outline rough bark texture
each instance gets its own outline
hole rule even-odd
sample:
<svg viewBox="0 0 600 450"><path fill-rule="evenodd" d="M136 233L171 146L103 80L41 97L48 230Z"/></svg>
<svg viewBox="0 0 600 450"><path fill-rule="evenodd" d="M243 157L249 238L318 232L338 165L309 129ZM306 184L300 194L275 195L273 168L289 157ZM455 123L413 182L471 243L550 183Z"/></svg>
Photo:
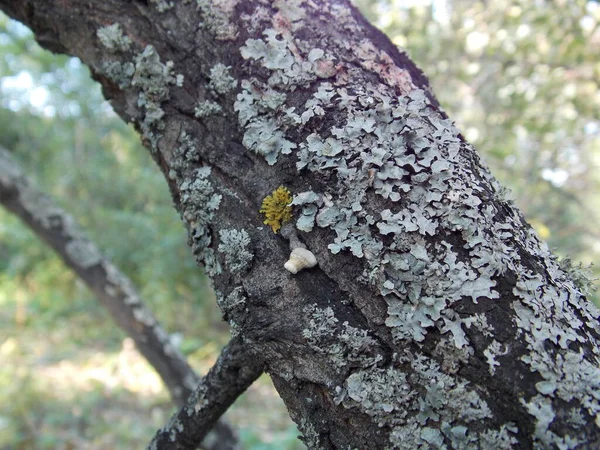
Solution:
<svg viewBox="0 0 600 450"><path fill-rule="evenodd" d="M265 358L269 372L309 448L407 448L598 448L600 444L600 391L598 311L590 305L505 196L474 151L440 109L419 69L344 1L291 0L103 1L0 0L0 7L32 28L43 46L78 56L90 66L119 115L135 123L168 181L175 204L187 226L192 249L212 277L225 318L250 348ZM294 222L301 240L317 257L318 267L291 275L282 268L289 251L287 240L262 224L259 208L264 197L282 184L294 194Z"/></svg>
<svg viewBox="0 0 600 450"><path fill-rule="evenodd" d="M232 375L215 385L200 378L188 363L183 355L172 343L168 335L143 302L129 279L101 253L97 247L81 233L73 218L53 202L51 198L38 190L25 175L6 149L0 147L0 203L24 222L34 233L51 246L64 261L94 293L99 302L105 307L117 325L134 341L137 348L157 372L167 387L175 404L180 407L184 406L190 394L195 393L200 382L203 392L220 391ZM204 424L202 438L215 425L213 433L202 446L207 450L232 450L237 448L237 437L226 420L217 421L223 412L223 392L218 392L218 404L215 409L214 396L204 395L204 410L214 411ZM240 358L239 364L248 364L250 371L254 370L254 379L263 373L252 358ZM246 389L237 390L238 386L231 385L228 395L234 399Z"/></svg>

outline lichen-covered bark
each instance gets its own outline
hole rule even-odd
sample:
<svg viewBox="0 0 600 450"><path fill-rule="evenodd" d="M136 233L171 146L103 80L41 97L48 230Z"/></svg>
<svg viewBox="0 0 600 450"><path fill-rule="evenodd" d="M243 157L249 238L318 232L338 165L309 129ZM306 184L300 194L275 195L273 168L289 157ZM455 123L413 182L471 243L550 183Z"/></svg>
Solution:
<svg viewBox="0 0 600 450"><path fill-rule="evenodd" d="M598 312L585 298L508 200L475 152L441 110L419 69L343 0L231 0L96 2L73 0L49 5L41 0L0 1L1 8L33 28L44 46L76 55L89 65L119 114L135 123L168 181L176 205L188 229L190 245L214 281L223 315L252 351L264 357L270 374L309 448L597 448L600 443L600 389ZM259 211L262 199L282 184L294 194L295 222L299 238L317 258L319 266L292 275L282 268L289 255L288 241L263 224Z"/></svg>

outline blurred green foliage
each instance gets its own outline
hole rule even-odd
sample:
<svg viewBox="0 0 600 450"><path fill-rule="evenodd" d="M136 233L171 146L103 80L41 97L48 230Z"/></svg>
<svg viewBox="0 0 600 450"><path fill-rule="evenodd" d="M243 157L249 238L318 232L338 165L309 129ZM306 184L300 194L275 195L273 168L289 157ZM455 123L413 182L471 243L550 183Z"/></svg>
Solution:
<svg viewBox="0 0 600 450"><path fill-rule="evenodd" d="M513 197L537 232L562 256L569 256L575 261L596 262L594 277L600 276L600 65L600 9L595 2L558 0L437 1L357 0L364 13L410 55L430 78L435 94L502 183L513 191ZM97 245L132 279L147 303L170 332L183 335L182 348L200 372L206 371L229 336L204 275L196 267L185 242L185 233L173 207L165 182L132 128L117 118L79 60L41 51L26 28L0 15L0 145L10 149L37 184L77 219ZM0 208L0 449L136 448L142 446L155 429L167 419L171 411L166 393L156 388L157 379L140 380L151 371L145 362L127 351L126 341L91 295L62 262L17 220ZM229 415L239 429L245 448L302 448L280 402L264 377L238 402ZM140 382L127 384L132 376Z"/></svg>

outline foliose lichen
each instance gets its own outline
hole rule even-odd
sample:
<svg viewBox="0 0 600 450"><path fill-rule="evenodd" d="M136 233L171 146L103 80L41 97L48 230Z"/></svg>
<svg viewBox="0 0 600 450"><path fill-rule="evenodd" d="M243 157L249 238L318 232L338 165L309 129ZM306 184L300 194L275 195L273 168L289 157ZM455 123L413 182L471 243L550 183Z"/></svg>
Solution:
<svg viewBox="0 0 600 450"><path fill-rule="evenodd" d="M336 391L335 402L349 408L357 408L369 415L381 426L391 427L390 440L391 448L447 448L445 443L450 442L454 448L480 448L477 443L515 443L514 435L519 431L512 423L503 424L499 429L491 427L482 431L481 423L493 416L486 403L468 383L450 376L441 371L438 365L423 355L407 355L397 356L393 366L372 368L353 372ZM401 369L402 363L407 364L410 370ZM469 429L469 425L475 425L478 431ZM493 445L489 448L507 448Z"/></svg>
<svg viewBox="0 0 600 450"><path fill-rule="evenodd" d="M164 116L164 112L160 106L162 102L168 99L170 85L182 86L183 82L183 75L179 74L175 76L172 72L173 66L173 61L168 61L165 65L160 61L160 57L152 45L147 45L143 52L139 54L134 58L135 64L135 71L132 80L131 85L140 88L137 105L146 111L141 126L144 135L149 141L155 149L159 136L154 133L153 130L160 132L164 127L164 122L160 119Z"/></svg>
<svg viewBox="0 0 600 450"><path fill-rule="evenodd" d="M155 5L155 6L160 13L162 13L174 7L174 3L173 1L161 0L150 0L150 3Z"/></svg>
<svg viewBox="0 0 600 450"><path fill-rule="evenodd" d="M209 227L220 204L222 196L216 193L209 179L211 169L207 165L195 170L194 175L184 180L179 187L181 195L181 205L182 213L188 225L188 235L193 252L199 262L203 263L207 273L211 277L221 273L222 269L211 246L212 238Z"/></svg>
<svg viewBox="0 0 600 450"><path fill-rule="evenodd" d="M222 41L233 40L238 36L238 31L237 27L230 19L239 1L240 0L218 0L214 1L208 0L197 0L197 5L203 16L203 20L199 25L204 27L214 34L216 40Z"/></svg>
<svg viewBox="0 0 600 450"><path fill-rule="evenodd" d="M496 367L500 366L500 362L497 361L497 357L506 355L508 351L507 349L503 347L500 343L495 340L492 340L492 343L485 349L483 353L486 358L489 367L489 371L491 375L495 375Z"/></svg>
<svg viewBox="0 0 600 450"><path fill-rule="evenodd" d="M303 434L300 438L308 448L322 448L322 441L313 424L307 420L303 418L298 425L298 430Z"/></svg>
<svg viewBox="0 0 600 450"><path fill-rule="evenodd" d="M106 61L102 63L102 72L110 79L116 83L120 89L127 89L131 84L132 78L135 72L135 65L130 62L123 63L116 61Z"/></svg>
<svg viewBox="0 0 600 450"><path fill-rule="evenodd" d="M171 160L171 169L168 175L170 178L179 182L183 179L184 175L189 171L193 170L194 167L200 163L200 156L198 151L198 147L193 137L183 129L178 139L178 145L174 150Z"/></svg>
<svg viewBox="0 0 600 450"><path fill-rule="evenodd" d="M244 289L240 286L233 289L228 295L224 296L222 293L218 292L216 294L218 304L223 314L224 319L231 321L231 316L232 312L237 311L238 313L245 308L246 302L246 297ZM232 333L235 328L232 324Z"/></svg>
<svg viewBox="0 0 600 450"><path fill-rule="evenodd" d="M325 56L325 52L319 49L308 54L304 61L294 55L291 50L293 46L286 38L279 40L277 30L269 29L264 32L265 39L248 39L240 50L243 58L260 61L265 68L272 69L272 75L266 86L255 86L251 80L242 80L242 91L238 96L233 108L238 112L240 124L245 128L243 143L249 149L265 157L268 165L276 164L278 154L290 154L297 145L289 140L278 124L280 121L291 123L306 123L312 116L324 114L324 110L320 104L325 98L318 98L308 102L306 110L300 116L295 112L295 108L280 109L287 95L276 88L285 88L291 85L307 83L317 78L316 70L321 67L320 62Z"/></svg>
<svg viewBox="0 0 600 450"><path fill-rule="evenodd" d="M233 229L223 229L219 231L220 243L217 250L225 255L226 265L232 273L238 273L246 270L249 266L253 258L253 255L249 248L251 242L248 233L243 229L239 230Z"/></svg>
<svg viewBox="0 0 600 450"><path fill-rule="evenodd" d="M204 118L213 115L218 114L222 112L222 107L218 104L212 101L206 100L197 105L194 111L194 116L197 118Z"/></svg>
<svg viewBox="0 0 600 450"><path fill-rule="evenodd" d="M347 321L340 324L331 307L320 308L312 304L302 309L308 320L308 327L301 332L311 348L318 353L330 355L334 365L338 370L348 365L364 367L372 367L383 359L377 352L377 341L366 331L350 325Z"/></svg>
<svg viewBox="0 0 600 450"><path fill-rule="evenodd" d="M231 91L237 87L238 81L230 75L230 69L232 68L221 63L217 63L210 69L210 80L208 86L209 89L218 95L224 95Z"/></svg>
<svg viewBox="0 0 600 450"><path fill-rule="evenodd" d="M300 193L294 196L292 203L293 206L303 206L296 222L296 228L301 231L308 232L312 231L315 225L315 220L319 207L323 205L324 201L320 195L311 191Z"/></svg>
<svg viewBox="0 0 600 450"><path fill-rule="evenodd" d="M210 226L221 203L222 195L216 192L210 180L211 168L206 165L201 166L200 157L197 143L191 134L182 129L177 141L178 145L174 150L170 162L171 168L167 176L179 186L180 196L180 213L188 226L188 238L194 254L198 262L203 263L207 273L211 276L221 273L222 269L211 246L212 242L212 236Z"/></svg>
<svg viewBox="0 0 600 450"><path fill-rule="evenodd" d="M102 44L109 50L114 52L119 51L128 51L133 43L127 35L124 35L119 23L114 23L114 24L107 26L98 29L96 33Z"/></svg>

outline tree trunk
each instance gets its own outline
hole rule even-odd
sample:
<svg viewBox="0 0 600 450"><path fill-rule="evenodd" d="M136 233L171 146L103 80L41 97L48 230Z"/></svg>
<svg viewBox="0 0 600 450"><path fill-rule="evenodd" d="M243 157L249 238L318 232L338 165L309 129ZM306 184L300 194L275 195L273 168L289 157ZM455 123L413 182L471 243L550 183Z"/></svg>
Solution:
<svg viewBox="0 0 600 450"><path fill-rule="evenodd" d="M251 351L263 359L308 448L525 448L598 448L600 444L600 387L598 314L510 202L473 150L441 110L424 77L414 64L344 1L306 0L88 1L0 0L0 8L32 28L39 42L48 49L78 56L89 66L120 116L135 123L165 176L189 234L190 247L213 280L223 314ZM269 207L268 227L259 211L264 198L282 184L294 195L293 230L274 234L281 212ZM283 269L290 249L304 245L315 255L319 265L293 274Z"/></svg>

